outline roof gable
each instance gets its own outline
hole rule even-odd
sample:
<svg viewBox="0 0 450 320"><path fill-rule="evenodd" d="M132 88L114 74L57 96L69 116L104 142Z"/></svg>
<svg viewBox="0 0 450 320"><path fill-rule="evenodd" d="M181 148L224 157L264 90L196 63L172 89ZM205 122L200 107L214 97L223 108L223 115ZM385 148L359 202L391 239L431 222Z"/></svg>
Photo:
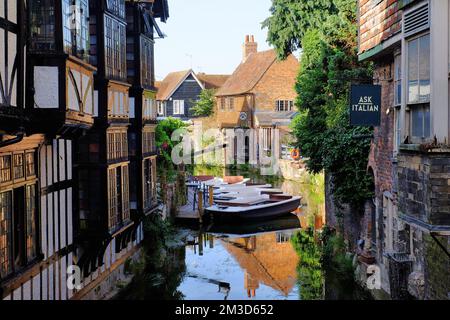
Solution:
<svg viewBox="0 0 450 320"><path fill-rule="evenodd" d="M276 60L277 59L275 49L251 54L246 61L240 64L232 75L219 90L216 95L218 96L237 95L247 93L253 89Z"/></svg>
<svg viewBox="0 0 450 320"><path fill-rule="evenodd" d="M157 93L156 100L161 101L165 101L170 99L170 98L178 89L183 83L185 81L190 78L194 79L199 85L204 90L204 86L199 80L193 71L194 70L187 70L185 71L175 72L168 74L164 80L159 84L158 92Z"/></svg>

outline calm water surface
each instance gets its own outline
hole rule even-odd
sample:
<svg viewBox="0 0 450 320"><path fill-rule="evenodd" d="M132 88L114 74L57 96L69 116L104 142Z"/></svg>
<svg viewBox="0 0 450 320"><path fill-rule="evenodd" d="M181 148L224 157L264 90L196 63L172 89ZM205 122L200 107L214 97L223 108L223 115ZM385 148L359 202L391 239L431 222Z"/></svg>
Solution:
<svg viewBox="0 0 450 320"><path fill-rule="evenodd" d="M274 187L283 189L286 193L302 196L302 208L290 216L267 222L246 224L238 226L210 226L200 230L189 230L179 227L178 232L181 240L177 246L163 249L148 254L148 263L143 272L137 276L131 285L119 298L132 299L241 300L257 299L262 300L335 299L365 299L369 297L352 281L344 280L322 264L317 254L321 250L317 235L325 222L323 176L306 176L303 182L293 182L271 177L262 177L253 175L253 181L271 183ZM309 226L312 234L308 235L305 231ZM212 174L209 172L198 172L195 174Z"/></svg>

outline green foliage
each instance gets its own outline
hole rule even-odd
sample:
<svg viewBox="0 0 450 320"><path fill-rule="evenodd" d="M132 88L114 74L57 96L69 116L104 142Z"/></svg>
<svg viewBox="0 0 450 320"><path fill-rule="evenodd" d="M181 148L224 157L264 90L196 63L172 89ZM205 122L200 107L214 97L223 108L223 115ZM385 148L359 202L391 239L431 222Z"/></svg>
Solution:
<svg viewBox="0 0 450 320"><path fill-rule="evenodd" d="M292 124L293 133L297 139L297 144L306 160L309 171L315 173L325 170L332 179L333 194L337 204L347 203L355 207L361 206L367 198L371 197L372 177L366 173L368 155L370 150L370 139L354 139L358 136L367 136L373 131L369 128L353 127L349 125L348 97L351 83L364 83L372 81L372 64L358 62L357 47L356 0L306 1L273 0L272 16L264 23L269 29L269 40L277 49L281 58L287 52L298 47L302 47L301 65L296 85L298 96L296 103L299 109L299 114Z"/></svg>
<svg viewBox="0 0 450 320"><path fill-rule="evenodd" d="M313 227L299 231L292 239L293 246L300 258L300 262L297 268L298 283L300 288L300 298L303 300L319 300L323 299L324 289L324 274L322 266L322 249L320 243L315 240Z"/></svg>
<svg viewBox="0 0 450 320"><path fill-rule="evenodd" d="M201 92L198 100L195 104L191 109L193 112L194 116L207 117L211 116L214 112L214 102L215 92L217 92L213 89L206 89Z"/></svg>
<svg viewBox="0 0 450 320"><path fill-rule="evenodd" d="M336 9L334 5L333 1L327 0L301 1L295 0L272 0L272 6L270 10L271 16L262 23L263 28L268 28L268 42L275 47L279 58L284 58L289 54L295 51L301 47L301 40L308 29L314 29L322 24L323 17L329 15L336 13Z"/></svg>
<svg viewBox="0 0 450 320"><path fill-rule="evenodd" d="M176 130L185 128L188 126L182 120L170 117L159 122L156 128L156 144L160 151L161 150L161 158L166 166L172 164L171 157L172 150L175 144L172 140L172 135Z"/></svg>
<svg viewBox="0 0 450 320"><path fill-rule="evenodd" d="M331 234L325 231L323 234L322 240L324 244L323 249L323 257L324 261L341 279L349 281L353 280L354 269L353 266L353 262L351 258L347 253L347 247L344 239L342 236L335 234Z"/></svg>

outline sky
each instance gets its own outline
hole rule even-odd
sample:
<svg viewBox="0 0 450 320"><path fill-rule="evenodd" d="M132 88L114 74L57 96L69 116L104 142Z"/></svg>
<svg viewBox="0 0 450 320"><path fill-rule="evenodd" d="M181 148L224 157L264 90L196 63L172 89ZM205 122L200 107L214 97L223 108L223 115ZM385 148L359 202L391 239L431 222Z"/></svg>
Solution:
<svg viewBox="0 0 450 320"><path fill-rule="evenodd" d="M211 74L231 74L241 61L242 57L242 45L247 34L254 35L257 42L259 52L270 48L266 41L267 37L267 29L261 30L261 23L270 15L269 11L271 4L271 0L169 0L170 17L165 24L157 20L160 27L167 36L165 39L157 39L155 45L155 58L156 64L155 75L157 80L162 80L169 72L185 70L192 68L195 72L203 72Z"/></svg>

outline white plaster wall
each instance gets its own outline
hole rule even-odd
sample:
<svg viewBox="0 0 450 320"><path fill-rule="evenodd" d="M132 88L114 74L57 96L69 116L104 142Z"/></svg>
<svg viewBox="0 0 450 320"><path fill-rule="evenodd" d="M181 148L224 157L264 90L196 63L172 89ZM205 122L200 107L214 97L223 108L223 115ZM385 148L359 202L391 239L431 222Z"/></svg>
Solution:
<svg viewBox="0 0 450 320"><path fill-rule="evenodd" d="M12 86L11 97L11 105L13 106L17 106L17 79L18 75L16 71L16 73L13 81L12 82L13 76L13 66L15 59L17 55L17 38L16 34L9 32L8 35L8 54L9 76L9 86L11 87ZM11 88L7 88L10 90Z"/></svg>
<svg viewBox="0 0 450 320"><path fill-rule="evenodd" d="M68 88L68 109L72 110L79 111L79 105L78 98L77 98L75 86L71 78L67 78ZM75 82L80 77L79 73L77 71L71 70L75 79ZM79 90L82 88L78 86Z"/></svg>
<svg viewBox="0 0 450 320"><path fill-rule="evenodd" d="M67 189L67 245L69 245L73 244L73 217L72 200L73 202L72 195L72 188Z"/></svg>
<svg viewBox="0 0 450 320"><path fill-rule="evenodd" d="M64 249L67 245L66 224L66 190L62 190L59 195L60 199L59 198L60 217L59 215L60 242L60 247Z"/></svg>
<svg viewBox="0 0 450 320"><path fill-rule="evenodd" d="M5 18L4 2L0 1L0 17Z"/></svg>
<svg viewBox="0 0 450 320"><path fill-rule="evenodd" d="M48 283L48 299L50 300L54 300L54 266L55 265L51 264L48 269L48 276L49 280Z"/></svg>
<svg viewBox="0 0 450 320"><path fill-rule="evenodd" d="M72 178L72 142L71 140L67 140L66 143L67 147L66 152L67 150L67 180L71 180Z"/></svg>
<svg viewBox="0 0 450 320"><path fill-rule="evenodd" d="M58 67L45 67L39 66L34 68L34 75L35 97L35 108L58 108L59 93L58 76Z"/></svg>
<svg viewBox="0 0 450 320"><path fill-rule="evenodd" d="M47 221L48 231L47 229L48 235L48 256L46 257L50 257L54 254L53 233L53 195L51 192L49 195L48 193L47 210Z"/></svg>
<svg viewBox="0 0 450 320"><path fill-rule="evenodd" d="M41 188L45 188L47 185L47 181L46 162L46 151L47 151L45 146L44 146L39 149L40 164L40 182Z"/></svg>
<svg viewBox="0 0 450 320"><path fill-rule="evenodd" d="M22 300L29 301L31 300L31 280L30 280L23 284L22 289L23 290L22 295Z"/></svg>
<svg viewBox="0 0 450 320"><path fill-rule="evenodd" d="M135 118L135 98L131 97L130 96L129 103L129 109L130 111L129 116L131 118Z"/></svg>
<svg viewBox="0 0 450 320"><path fill-rule="evenodd" d="M42 282L42 300L47 300L48 298L48 285L49 281L48 278L48 269L44 269L41 274Z"/></svg>
<svg viewBox="0 0 450 320"><path fill-rule="evenodd" d="M14 291L12 297L13 295L13 300L21 300L22 298L22 288L20 287L15 290Z"/></svg>
<svg viewBox="0 0 450 320"><path fill-rule="evenodd" d="M86 99L82 102L84 102L84 112L88 114L93 114L93 103L94 105L93 98L94 100L93 93L93 88L91 84L90 83L90 77L84 74L82 74L82 79L83 87L82 92L83 90L82 99Z"/></svg>
<svg viewBox="0 0 450 320"><path fill-rule="evenodd" d="M94 117L98 117L98 92L96 89L94 92Z"/></svg>
<svg viewBox="0 0 450 320"><path fill-rule="evenodd" d="M14 23L17 23L17 1L8 1L8 10L7 14L8 16L8 20Z"/></svg>
<svg viewBox="0 0 450 320"><path fill-rule="evenodd" d="M55 253L59 251L61 249L60 245L59 216L59 191L58 191L53 194L53 200L54 204L53 211L54 222L53 226L54 230L54 240L55 246L54 251Z"/></svg>
<svg viewBox="0 0 450 320"><path fill-rule="evenodd" d="M65 140L60 139L59 141L58 139L59 146L58 151L59 155L58 159L59 161L59 181L65 181L66 179L66 147Z"/></svg>
<svg viewBox="0 0 450 320"><path fill-rule="evenodd" d="M47 234L47 224L48 226L47 218L48 214L47 213L47 197L42 195L41 200L41 243L42 251L44 255L44 259L48 259L48 253Z"/></svg>
<svg viewBox="0 0 450 320"><path fill-rule="evenodd" d="M53 159L52 153L53 153L52 147L53 146L50 145L46 146L46 151L47 155L46 157L47 175L47 186L49 186L53 184L53 173L52 169Z"/></svg>
<svg viewBox="0 0 450 320"><path fill-rule="evenodd" d="M40 293L41 295L40 288L40 274L39 274L33 278L32 281L33 286L32 293L32 300L40 300Z"/></svg>

